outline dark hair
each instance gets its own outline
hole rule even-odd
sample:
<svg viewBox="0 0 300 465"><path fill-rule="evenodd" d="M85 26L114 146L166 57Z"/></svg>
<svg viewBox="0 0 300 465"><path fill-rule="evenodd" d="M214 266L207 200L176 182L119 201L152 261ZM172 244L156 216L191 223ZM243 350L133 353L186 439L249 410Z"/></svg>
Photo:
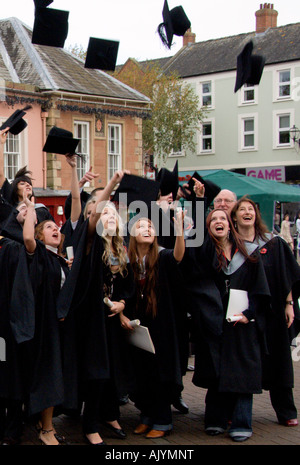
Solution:
<svg viewBox="0 0 300 465"><path fill-rule="evenodd" d="M11 194L10 201L13 206L16 206L19 202L20 200L18 196L18 186L19 182L23 181L29 183L32 187L32 180L31 178L32 172L28 170L26 165L25 167L21 168L16 174L14 179L11 184L12 189Z"/></svg>
<svg viewBox="0 0 300 465"><path fill-rule="evenodd" d="M245 246L244 241L237 231L235 229L232 222L231 218L225 210L216 208L211 211L208 215L206 221L207 229L210 236L211 237L216 249L216 252L219 265L218 268L221 269L225 264L225 258L223 254L223 248L220 240L213 235L210 228L210 225L213 213L216 211L220 211L226 215L229 224L230 230L229 239L232 244L240 251L245 258L251 261L256 261L256 257L249 255Z"/></svg>
<svg viewBox="0 0 300 465"><path fill-rule="evenodd" d="M254 201L246 196L243 196L243 197L239 199L233 208L231 212L231 217L233 222L234 220L235 222L234 217L242 202L246 202L250 203L253 207L255 211L255 236L263 239L266 240L266 235L269 231L268 227L266 225L262 219L259 209Z"/></svg>

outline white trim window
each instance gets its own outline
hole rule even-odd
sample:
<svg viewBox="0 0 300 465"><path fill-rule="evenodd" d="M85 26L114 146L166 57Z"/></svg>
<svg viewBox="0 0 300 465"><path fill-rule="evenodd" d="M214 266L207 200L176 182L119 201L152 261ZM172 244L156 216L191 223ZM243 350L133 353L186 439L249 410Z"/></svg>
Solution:
<svg viewBox="0 0 300 465"><path fill-rule="evenodd" d="M199 136L199 140L200 154L213 153L214 153L215 149L215 130L214 119L210 119L202 122L201 129Z"/></svg>
<svg viewBox="0 0 300 465"><path fill-rule="evenodd" d="M199 83L200 89L200 99L201 105L209 109L215 108L214 107L214 82L210 80L211 81L204 81Z"/></svg>
<svg viewBox="0 0 300 465"><path fill-rule="evenodd" d="M241 153L241 151L254 151L258 149L258 116L257 113L247 114L239 115L238 128L239 139L238 142L238 149Z"/></svg>
<svg viewBox="0 0 300 465"><path fill-rule="evenodd" d="M79 139L79 142L76 151L79 154L83 157L77 157L77 167L78 179L82 178L88 170L90 166L90 123L82 121L74 121L74 137ZM89 183L86 183L85 186L89 186Z"/></svg>
<svg viewBox="0 0 300 465"><path fill-rule="evenodd" d="M4 148L4 174L8 181L10 182L14 179L15 175L20 168L21 154L21 145L20 134L14 135L9 132L8 133L6 141Z"/></svg>
<svg viewBox="0 0 300 465"><path fill-rule="evenodd" d="M108 124L108 179L110 180L113 176L115 172L122 169L122 125L118 124Z"/></svg>
<svg viewBox="0 0 300 465"><path fill-rule="evenodd" d="M245 105L250 104L256 103L256 96L257 90L255 86L250 84L244 84L244 85L241 89L241 104Z"/></svg>
<svg viewBox="0 0 300 465"><path fill-rule="evenodd" d="M290 135L290 129L294 123L294 112L291 108L291 110L285 110L274 112L273 116L274 126L274 139L273 148L287 148L292 147L292 141Z"/></svg>
<svg viewBox="0 0 300 465"><path fill-rule="evenodd" d="M290 98L291 94L291 71L292 70L288 69L287 70L283 70L278 72L279 77L278 80L279 80L278 85L278 97L281 98Z"/></svg>
<svg viewBox="0 0 300 465"><path fill-rule="evenodd" d="M292 85L294 78L294 67L286 68L282 67L274 71L274 101L291 100L292 98Z"/></svg>

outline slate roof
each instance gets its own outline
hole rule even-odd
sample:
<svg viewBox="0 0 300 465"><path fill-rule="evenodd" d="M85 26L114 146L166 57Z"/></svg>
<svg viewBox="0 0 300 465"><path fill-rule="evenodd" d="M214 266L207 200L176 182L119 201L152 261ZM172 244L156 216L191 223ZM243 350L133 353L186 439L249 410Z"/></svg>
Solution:
<svg viewBox="0 0 300 465"><path fill-rule="evenodd" d="M17 18L0 19L0 78L10 81L36 86L42 91L63 91L105 97L138 101L148 103L149 99L137 91L127 86L103 71L84 68L84 61L72 55L67 51L61 48L36 45L31 43L32 30Z"/></svg>
<svg viewBox="0 0 300 465"><path fill-rule="evenodd" d="M235 70L236 66L237 57L248 41L253 40L254 45L254 49L253 53L264 55L266 59L266 65L297 60L300 60L300 23L296 23L274 28L269 28L265 33L259 34L253 32L217 39L195 43L181 48L163 67L164 73L173 72L177 72L181 78L196 76Z"/></svg>

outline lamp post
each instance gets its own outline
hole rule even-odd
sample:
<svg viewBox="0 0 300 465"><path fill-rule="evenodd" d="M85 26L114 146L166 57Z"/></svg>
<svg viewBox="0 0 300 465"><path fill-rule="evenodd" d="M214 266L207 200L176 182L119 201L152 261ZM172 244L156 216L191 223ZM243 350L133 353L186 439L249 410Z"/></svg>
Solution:
<svg viewBox="0 0 300 465"><path fill-rule="evenodd" d="M294 141L294 144L298 143L298 148L300 145L300 131L294 124L293 126L289 131L291 139Z"/></svg>

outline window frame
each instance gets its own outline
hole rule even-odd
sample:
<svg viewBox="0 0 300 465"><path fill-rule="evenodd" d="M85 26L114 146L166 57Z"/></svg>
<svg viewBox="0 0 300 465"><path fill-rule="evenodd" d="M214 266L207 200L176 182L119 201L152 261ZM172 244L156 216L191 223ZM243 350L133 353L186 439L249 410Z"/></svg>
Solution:
<svg viewBox="0 0 300 465"><path fill-rule="evenodd" d="M75 119L73 123L74 133L74 138L79 138L80 140L79 144L78 144L76 152L83 155L83 158L77 157L77 169L78 179L80 180L88 170L90 166L91 154L90 149L91 151L91 145L90 141L91 133L91 125L90 121L79 120ZM82 138L78 134L78 126L82 126L87 128L86 133L86 142L87 148L85 152L79 151L80 147ZM86 182L84 187L89 187L91 183Z"/></svg>
<svg viewBox="0 0 300 465"><path fill-rule="evenodd" d="M123 159L122 161L123 155L122 151L123 137L123 125L119 123L108 123L107 130L108 131L107 136L107 177L108 181L110 180L115 172L122 169ZM117 140L119 148L118 153L116 152L110 152L110 146L111 136L111 129L113 128L118 128L119 134L119 136ZM116 158L118 162L116 167L114 163L112 167L110 163L111 158L109 157L118 157Z"/></svg>
<svg viewBox="0 0 300 465"><path fill-rule="evenodd" d="M294 122L294 109L284 109L282 110L274 111L273 114L273 149L282 149L293 148L293 142L290 136L289 143L285 143L281 144L279 142L279 137L280 129L279 125L280 117L288 115L290 119L289 126L290 127L285 129L289 129L293 126Z"/></svg>
<svg viewBox="0 0 300 465"><path fill-rule="evenodd" d="M202 121L200 128L198 141L199 147L198 155L207 155L214 154L215 152L215 118L207 118ZM206 136L203 136L203 125L205 125L206 124L210 124L211 126L211 136L210 134L211 142L211 149L207 150L203 149L203 140L206 139Z"/></svg>
<svg viewBox="0 0 300 465"><path fill-rule="evenodd" d="M206 79L208 80L199 81L198 86L199 84L199 94L201 105L201 107L203 107L209 110L214 109L215 107L215 87L214 80L210 79ZM207 95L210 95L211 97L211 104L209 105L204 105L203 102L203 97ZM203 86L209 83L211 87L211 89L210 93L203 93Z"/></svg>
<svg viewBox="0 0 300 465"><path fill-rule="evenodd" d="M238 151L241 152L250 152L257 151L258 149L258 113L250 113L248 114L244 113L246 114L241 114L239 115L238 126ZM245 122L248 120L253 120L253 131L249 132L248 136L252 133L254 137L254 144L251 146L246 146L245 143L245 135L248 135L245 131Z"/></svg>

